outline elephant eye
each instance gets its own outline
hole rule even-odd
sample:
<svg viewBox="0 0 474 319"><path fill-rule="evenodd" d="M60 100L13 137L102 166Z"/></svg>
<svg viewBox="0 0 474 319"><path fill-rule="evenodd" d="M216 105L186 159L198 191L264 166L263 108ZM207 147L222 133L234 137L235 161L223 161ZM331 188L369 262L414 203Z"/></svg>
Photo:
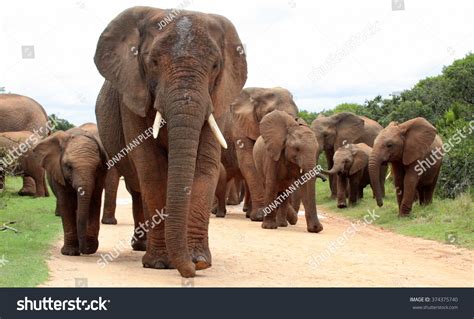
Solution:
<svg viewBox="0 0 474 319"><path fill-rule="evenodd" d="M387 148L390 148L394 145L390 142L386 144Z"/></svg>

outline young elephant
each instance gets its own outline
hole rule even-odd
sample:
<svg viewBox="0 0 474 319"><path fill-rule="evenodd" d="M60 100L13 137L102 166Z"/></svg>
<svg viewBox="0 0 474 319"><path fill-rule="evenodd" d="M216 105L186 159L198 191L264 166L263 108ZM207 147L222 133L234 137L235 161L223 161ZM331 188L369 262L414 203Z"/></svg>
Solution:
<svg viewBox="0 0 474 319"><path fill-rule="evenodd" d="M356 144L347 144L337 149L334 155L332 168L328 171L323 171L324 174L336 176L337 182L337 208L343 208L347 207L346 197L349 195L349 203L353 205L356 204L359 199L363 198L363 190L370 183L370 179L368 171L368 161L372 148L364 143L360 143Z"/></svg>
<svg viewBox="0 0 474 319"><path fill-rule="evenodd" d="M277 209L264 215L262 227L268 229L274 229L279 226L283 227L287 226L287 219L292 225L297 223L297 214L290 204L289 197L285 195L295 187L293 183L303 175L311 175L311 178L301 185L303 192L302 196L308 232L320 232L323 228L318 218L315 200L315 175L311 174L317 166L316 155L318 145L313 132L308 126L298 122L286 112L275 110L264 116L260 124L260 131L261 135L256 141L253 152L256 169L260 179L264 181L265 209L268 210L279 196L284 197Z"/></svg>
<svg viewBox="0 0 474 319"><path fill-rule="evenodd" d="M57 208L61 212L64 234L64 245L61 250L62 255L75 255L95 253L98 247L98 237L100 222L101 197L105 182L107 157L100 143L94 135L79 128L73 128L67 131L58 131L38 144L34 150L35 156L51 177L51 182L57 196Z"/></svg>
<svg viewBox="0 0 474 319"><path fill-rule="evenodd" d="M0 133L0 149L4 149L8 155L0 159L0 163L2 163L5 168L15 163L15 158L17 158L24 178L24 184L22 188L19 192L19 195L26 196L44 197L49 195L48 189L46 185L45 172L43 168L39 165L32 155L32 148L41 140L41 136L29 131L16 131L14 132L8 132Z"/></svg>
<svg viewBox="0 0 474 319"><path fill-rule="evenodd" d="M369 173L378 206L383 206L381 186L379 175L381 165L391 162L400 216L409 215L414 200L417 194L421 205L426 205L431 203L442 162L443 155L442 150L442 140L437 134L436 128L423 118L418 117L399 124L393 121L377 136L369 160Z"/></svg>

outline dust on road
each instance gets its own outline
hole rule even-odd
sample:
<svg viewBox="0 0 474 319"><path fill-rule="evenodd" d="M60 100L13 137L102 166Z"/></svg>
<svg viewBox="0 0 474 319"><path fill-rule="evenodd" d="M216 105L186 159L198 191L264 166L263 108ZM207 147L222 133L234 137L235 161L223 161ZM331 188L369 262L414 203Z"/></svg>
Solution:
<svg viewBox="0 0 474 319"><path fill-rule="evenodd" d="M119 225L101 225L99 251L94 255L73 257L61 255L62 237L52 248L48 263L51 278L41 286L50 287L70 287L86 285L90 287L167 287L178 286L213 287L348 287L449 287L474 286L473 267L474 251L427 240L399 235L373 226L360 227L345 243L339 246L338 241L351 225L351 221L336 215L319 210L324 228L323 232L316 234L306 232L304 216L300 216L297 225L275 230L263 230L259 223L249 221L242 212L240 206L227 206L228 214L226 219L210 217L210 245L213 257L213 267L197 273L197 277L189 280L182 279L176 270L143 269L141 262L142 252L133 252L129 244L133 229L130 197L121 181L118 195L117 216ZM98 264L101 254L121 252L116 259L104 266Z"/></svg>

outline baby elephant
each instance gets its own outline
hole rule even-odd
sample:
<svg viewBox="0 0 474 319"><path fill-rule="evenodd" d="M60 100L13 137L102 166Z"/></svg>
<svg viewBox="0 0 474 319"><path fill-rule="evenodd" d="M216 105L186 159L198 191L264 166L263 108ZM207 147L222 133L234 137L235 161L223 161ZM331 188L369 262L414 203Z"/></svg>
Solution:
<svg viewBox="0 0 474 319"><path fill-rule="evenodd" d="M101 202L101 197L105 181L107 156L96 136L79 128L73 128L66 131L58 131L42 141L34 149L35 156L51 177L51 182L57 196L57 209L61 212L64 234L64 245L61 250L62 255L75 255L95 253L98 247L98 239Z"/></svg>
<svg viewBox="0 0 474 319"><path fill-rule="evenodd" d="M296 120L286 112L275 110L263 117L260 123L260 131L261 135L257 140L253 149L253 155L257 171L264 183L265 205L262 227L268 229L274 229L279 226L283 227L287 226L287 219L292 225L297 223L297 214L290 204L290 194L300 187L302 191L302 196L308 232L320 232L323 228L317 216L315 193L315 179L317 175L316 166L316 152L318 148L318 144L312 130L306 125Z"/></svg>
<svg viewBox="0 0 474 319"><path fill-rule="evenodd" d="M363 190L370 183L370 179L368 169L368 161L372 148L364 143L357 144L347 144L337 149L333 157L334 164L330 171L323 171L324 174L336 176L337 180L337 208L343 208L347 207L346 197L349 196L349 203L353 205L363 197Z"/></svg>

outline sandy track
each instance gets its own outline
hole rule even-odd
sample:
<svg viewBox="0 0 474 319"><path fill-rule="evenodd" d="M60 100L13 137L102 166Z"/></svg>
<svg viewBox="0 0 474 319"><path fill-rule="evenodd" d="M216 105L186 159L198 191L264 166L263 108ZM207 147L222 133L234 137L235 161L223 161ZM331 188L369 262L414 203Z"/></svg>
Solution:
<svg viewBox="0 0 474 319"><path fill-rule="evenodd" d="M258 287L262 286L317 287L368 286L409 287L424 286L443 287L474 286L473 264L474 258L473 251L422 239L403 236L371 226L362 227L343 245L339 246L336 241L351 224L350 220L319 210L325 228L321 234L306 233L304 215L300 217L297 225L275 230L262 230L259 224L246 219L239 206L229 206L226 219L210 218L210 245L213 256L213 267L198 272L198 276L191 281L182 280L176 270L158 270L142 268L141 259L143 252L134 252L128 244L133 228L130 199L121 180L118 198L117 213L118 225L101 225L100 246L97 253L90 256L71 257L61 255L62 237L52 248L49 261L50 279L42 286L57 287L68 287L83 283L85 278L90 287L143 287L147 286L160 287L193 285L197 287L211 286L230 287L243 286ZM103 253L122 251L117 259L103 267L96 263ZM314 264L314 258L331 245L337 249L318 266ZM126 243L125 248L120 248L120 242Z"/></svg>

